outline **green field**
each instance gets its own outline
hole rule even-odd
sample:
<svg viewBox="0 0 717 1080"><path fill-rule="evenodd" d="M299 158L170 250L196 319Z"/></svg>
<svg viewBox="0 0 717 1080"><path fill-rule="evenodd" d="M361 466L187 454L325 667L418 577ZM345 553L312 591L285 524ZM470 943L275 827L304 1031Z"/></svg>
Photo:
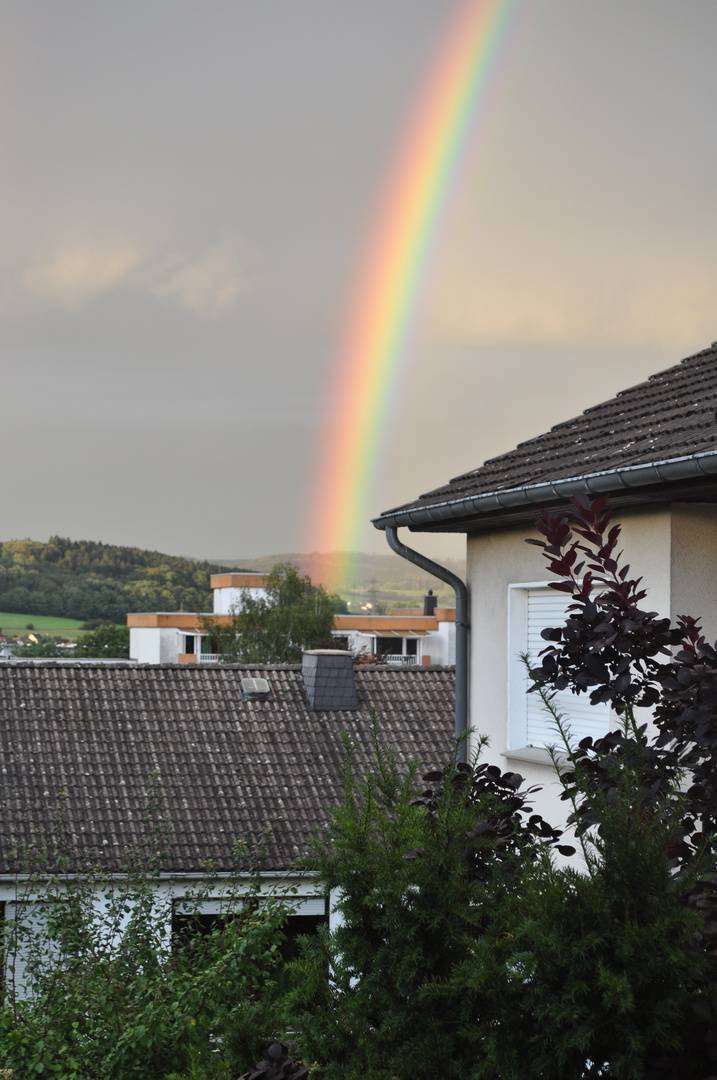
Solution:
<svg viewBox="0 0 717 1080"><path fill-rule="evenodd" d="M82 624L81 620L42 615L23 614L0 612L0 628L3 636L8 637L27 636L31 631L27 630L28 624L33 624L34 632L53 636L59 636L75 640L78 635L79 628Z"/></svg>

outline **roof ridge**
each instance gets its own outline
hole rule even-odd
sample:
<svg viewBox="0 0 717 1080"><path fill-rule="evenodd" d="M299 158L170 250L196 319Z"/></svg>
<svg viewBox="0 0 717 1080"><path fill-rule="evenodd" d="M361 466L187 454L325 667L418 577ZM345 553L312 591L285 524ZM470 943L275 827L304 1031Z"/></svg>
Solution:
<svg viewBox="0 0 717 1080"><path fill-rule="evenodd" d="M661 464L713 454L717 449L717 341L665 369L533 437L520 442L514 449L486 460L481 466L452 477L448 483L381 515L376 522L379 528L394 514L422 513L427 507L452 506L455 512L419 518L427 527L460 529L458 504L515 491L565 484L594 476L609 477L640 469L655 468ZM656 475L654 483L661 485L669 482Z"/></svg>

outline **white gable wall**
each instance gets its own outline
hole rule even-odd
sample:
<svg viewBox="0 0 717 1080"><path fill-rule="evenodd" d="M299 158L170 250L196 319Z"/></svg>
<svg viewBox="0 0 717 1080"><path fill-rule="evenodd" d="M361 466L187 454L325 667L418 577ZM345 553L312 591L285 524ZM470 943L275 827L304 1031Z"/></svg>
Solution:
<svg viewBox="0 0 717 1080"><path fill-rule="evenodd" d="M563 804L558 802L560 790L546 751L509 747L509 686L516 669L515 631L511 634L509 615L511 586L542 583L556 578L547 571L540 550L524 541L529 536L538 536L536 530L523 526L469 535L467 543L467 579L471 606L469 725L491 740L485 757L503 768L520 772L530 784L542 784L543 790L533 799L536 810L557 823L567 815ZM645 602L648 609L675 616L671 604L673 591L678 599L687 599L693 568L707 565L710 550L717 553L717 517L706 522L704 513L697 514L700 530L693 529L694 515L686 510L675 517L674 529L670 507L662 509L625 511L617 518L622 526L622 549L635 574L642 577L649 592ZM717 596L712 605L717 625Z"/></svg>
<svg viewBox="0 0 717 1080"><path fill-rule="evenodd" d="M130 645L129 650L130 658L144 664L160 664L160 628L150 627L130 627Z"/></svg>
<svg viewBox="0 0 717 1080"><path fill-rule="evenodd" d="M241 610L245 597L249 596L254 599L266 598L266 587L248 587L218 587L213 589L214 603L214 615L229 615Z"/></svg>
<svg viewBox="0 0 717 1080"><path fill-rule="evenodd" d="M177 663L180 650L180 631L172 627L130 627L130 658L135 660L139 663L155 664L168 663ZM182 632L182 649L184 635Z"/></svg>
<svg viewBox="0 0 717 1080"><path fill-rule="evenodd" d="M671 584L671 611L673 619L680 615L691 615L701 619L706 639L713 644L717 637L717 506L706 504L672 504Z"/></svg>
<svg viewBox="0 0 717 1080"><path fill-rule="evenodd" d="M432 632L422 640L423 653L430 656L431 663L449 665L455 664L456 649L455 644L455 622L439 621L437 630Z"/></svg>

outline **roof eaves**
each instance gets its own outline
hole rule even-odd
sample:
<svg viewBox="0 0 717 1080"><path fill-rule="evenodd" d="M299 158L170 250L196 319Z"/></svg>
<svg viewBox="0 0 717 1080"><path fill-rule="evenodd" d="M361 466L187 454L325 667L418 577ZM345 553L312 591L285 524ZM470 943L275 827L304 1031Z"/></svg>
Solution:
<svg viewBox="0 0 717 1080"><path fill-rule="evenodd" d="M602 471L589 474L479 494L425 505L416 504L384 513L372 521L377 529L384 530L388 527L409 527L416 530L434 523L454 520L544 503L556 499L566 499L578 493L603 494L611 491L638 488L662 483L666 484L697 477L717 475L717 450L650 463Z"/></svg>

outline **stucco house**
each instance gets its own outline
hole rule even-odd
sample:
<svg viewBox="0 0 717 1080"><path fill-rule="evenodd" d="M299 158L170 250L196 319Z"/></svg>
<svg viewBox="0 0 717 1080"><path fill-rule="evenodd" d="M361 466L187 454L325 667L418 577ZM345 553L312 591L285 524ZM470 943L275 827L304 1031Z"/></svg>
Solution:
<svg viewBox="0 0 717 1080"><path fill-rule="evenodd" d="M210 636L202 633L202 614L185 612L153 612L127 615L127 624L130 630L130 657L141 664L182 663L216 663L219 658L213 649ZM256 599L266 597L268 575L244 571L239 573L223 573L210 576L210 585L213 595L213 612L204 614L221 622L230 622L233 613L240 610L247 596Z"/></svg>
<svg viewBox="0 0 717 1080"><path fill-rule="evenodd" d="M333 637L354 656L372 656L380 663L403 665L451 665L455 663L455 608L438 607L435 599L430 592L424 599L424 608L394 609L389 615L335 615Z"/></svg>
<svg viewBox="0 0 717 1080"><path fill-rule="evenodd" d="M311 875L294 872L293 863L306 849L312 833L328 820L330 809L343 799L344 731L356 747L354 764L359 775L372 761L371 723L374 709L383 735L402 767L417 758L426 769L443 763L451 752L454 671L447 667L354 667L350 654L330 649L305 653L302 665L220 666L45 663L2 665L0 674L0 914L11 919L17 902L14 851L57 830L57 808L61 808L71 871L89 863L120 874L126 849L141 846L146 833L147 784L151 773L158 777L162 792L160 814L168 832L158 890L176 906L213 867L202 909L209 917L219 911L238 839L250 849L266 845L262 887L268 891L289 873L298 891L293 904L294 932L305 932L329 917L330 905Z"/></svg>
<svg viewBox="0 0 717 1080"><path fill-rule="evenodd" d="M337 648L345 648L354 656L374 656L379 662L404 666L436 664L450 665L455 663L455 608L437 608L435 596L430 595L425 598L423 609L400 609L386 616L367 614L339 615L335 616L333 633ZM139 663L217 664L220 659L211 635L204 630L202 613L174 612L129 613L126 620L130 631L130 657ZM246 597L265 598L268 576L250 572L214 574L209 580L213 593L213 611L210 616L216 622L229 625L233 614L241 609Z"/></svg>
<svg viewBox="0 0 717 1080"><path fill-rule="evenodd" d="M527 537L536 535L532 517L537 508L564 509L574 493L607 494L623 529L624 557L645 580L649 608L674 619L679 613L700 616L708 639L717 638L717 341L699 353L503 454L402 506L383 513L374 523L378 529L466 533L466 578L470 624L468 655L468 724L490 738L490 753L501 767L512 765L532 782L545 785L536 809L555 818L555 779L550 770L545 744L555 743L555 735L536 696L525 697L526 679L519 653L537 654L544 645L539 632L546 626L560 624L568 598L546 587L550 576L536 548L524 543ZM573 717L574 736L603 733L612 722L607 706L593 707L566 691L558 704Z"/></svg>

